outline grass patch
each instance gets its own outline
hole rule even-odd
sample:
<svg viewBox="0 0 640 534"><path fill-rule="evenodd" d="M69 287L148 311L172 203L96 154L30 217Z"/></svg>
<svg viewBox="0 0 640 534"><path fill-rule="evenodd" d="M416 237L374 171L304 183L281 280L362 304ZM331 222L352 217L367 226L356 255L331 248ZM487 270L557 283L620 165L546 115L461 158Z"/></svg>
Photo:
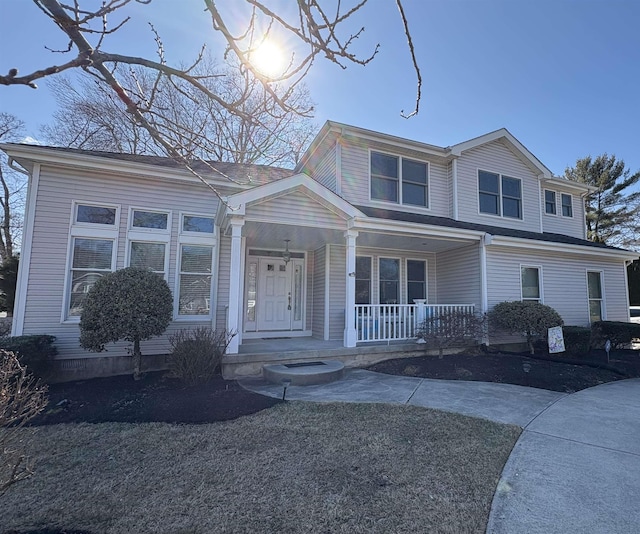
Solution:
<svg viewBox="0 0 640 534"><path fill-rule="evenodd" d="M84 530L94 533L151 532L192 533L229 532L275 532L390 533L410 532L451 533L484 532L494 491L504 464L521 430L517 427L417 407L375 404L337 404L287 403L237 420L199 426L146 423L65 424L21 430L34 435L29 452L35 460L35 476L11 489L2 500L0 523L7 532L50 528Z"/></svg>

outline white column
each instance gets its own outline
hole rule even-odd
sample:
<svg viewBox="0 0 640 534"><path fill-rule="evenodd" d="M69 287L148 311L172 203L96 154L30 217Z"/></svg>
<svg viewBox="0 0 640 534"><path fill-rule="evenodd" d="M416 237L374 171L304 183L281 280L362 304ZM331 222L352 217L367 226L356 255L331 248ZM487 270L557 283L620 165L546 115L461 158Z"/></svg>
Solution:
<svg viewBox="0 0 640 534"><path fill-rule="evenodd" d="M345 311L345 319L344 342L344 347L355 347L357 340L355 309L356 262L356 239L359 233L354 230L347 230L344 235L346 239L346 288Z"/></svg>
<svg viewBox="0 0 640 534"><path fill-rule="evenodd" d="M243 272L241 268L242 264L242 229L244 224L244 220L236 218L230 220L231 232L231 248L230 271L229 301L227 319L227 331L237 333L231 341L227 349L227 353L232 354L237 354L239 350L241 325L240 312L242 308L242 296L241 292Z"/></svg>

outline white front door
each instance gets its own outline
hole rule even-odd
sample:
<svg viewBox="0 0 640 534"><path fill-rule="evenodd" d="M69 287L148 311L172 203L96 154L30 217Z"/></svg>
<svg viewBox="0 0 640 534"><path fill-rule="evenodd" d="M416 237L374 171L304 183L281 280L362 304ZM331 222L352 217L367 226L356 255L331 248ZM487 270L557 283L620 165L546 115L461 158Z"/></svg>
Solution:
<svg viewBox="0 0 640 534"><path fill-rule="evenodd" d="M286 264L279 258L260 258L259 265L257 308L257 326L259 331L290 330L292 325L292 263Z"/></svg>

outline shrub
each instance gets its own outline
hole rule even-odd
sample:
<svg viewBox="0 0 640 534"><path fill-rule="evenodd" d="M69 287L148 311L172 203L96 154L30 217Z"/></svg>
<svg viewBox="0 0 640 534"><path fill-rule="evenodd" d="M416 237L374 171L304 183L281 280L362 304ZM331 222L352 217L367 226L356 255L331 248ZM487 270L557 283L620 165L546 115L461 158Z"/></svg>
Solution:
<svg viewBox="0 0 640 534"><path fill-rule="evenodd" d="M568 355L579 357L588 354L590 349L591 330L589 327L571 326L563 326L563 335L565 344L565 348Z"/></svg>
<svg viewBox="0 0 640 534"><path fill-rule="evenodd" d="M511 302L502 302L494 306L489 315L490 325L515 334L525 334L531 354L534 354L534 338L546 337L549 328L563 325L563 321L559 314L551 307L537 302L529 301L515 301Z"/></svg>
<svg viewBox="0 0 640 534"><path fill-rule="evenodd" d="M41 386L38 381L30 375L14 353L0 349L0 495L6 492L11 485L30 476L33 472L29 461L24 452L16 448L16 443L23 443L23 437L19 435L18 430L43 410L47 403L46 392L46 386Z"/></svg>
<svg viewBox="0 0 640 534"><path fill-rule="evenodd" d="M130 267L107 274L98 280L90 290L84 303L80 324L80 345L88 350L100 352L105 350L105 344L122 340L133 343L133 372L135 380L141 376L141 357L140 342L162 334L171 322L173 310L173 304L171 291L166 281L157 274L150 271Z"/></svg>
<svg viewBox="0 0 640 534"><path fill-rule="evenodd" d="M634 339L640 338L640 324L627 322L601 321L592 323L592 328L591 343L594 348L603 348L607 339L611 341L611 347L614 349L622 348L630 343Z"/></svg>
<svg viewBox="0 0 640 534"><path fill-rule="evenodd" d="M169 367L171 374L189 385L195 385L205 383L211 380L218 372L221 364L221 360L233 336L226 331L218 332L204 326L193 330L181 330L169 337L172 349L168 359Z"/></svg>
<svg viewBox="0 0 640 534"><path fill-rule="evenodd" d="M467 313L456 310L450 311L444 310L427 318L419 327L416 337L425 341L427 348L436 347L438 350L441 359L445 348L457 346L462 346L470 341L477 342L483 337L485 330L486 316L471 313Z"/></svg>
<svg viewBox="0 0 640 534"><path fill-rule="evenodd" d="M57 348L52 344L56 341L56 336L46 335L28 335L26 336L20 336L0 338L0 349L16 353L22 365L27 366L30 371L40 378L46 379L50 373L51 367L51 362L57 353Z"/></svg>

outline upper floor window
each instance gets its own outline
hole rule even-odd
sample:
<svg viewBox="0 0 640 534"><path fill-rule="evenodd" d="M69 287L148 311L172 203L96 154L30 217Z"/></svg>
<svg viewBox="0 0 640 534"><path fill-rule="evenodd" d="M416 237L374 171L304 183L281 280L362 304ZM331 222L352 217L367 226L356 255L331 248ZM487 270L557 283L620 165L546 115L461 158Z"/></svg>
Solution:
<svg viewBox="0 0 640 534"><path fill-rule="evenodd" d="M556 195L555 191L545 190L544 195L545 193L545 214L555 215L557 213L556 202Z"/></svg>
<svg viewBox="0 0 640 534"><path fill-rule="evenodd" d="M499 216L522 219L522 193L521 180L514 178L494 173L483 171L478 171L479 207L480 213L492 214Z"/></svg>
<svg viewBox="0 0 640 534"><path fill-rule="evenodd" d="M85 223L115 226L116 220L117 208L82 204L76 204L75 223Z"/></svg>
<svg viewBox="0 0 640 534"><path fill-rule="evenodd" d="M569 194L561 194L562 210L562 215L565 217L573 217L572 202L572 196Z"/></svg>
<svg viewBox="0 0 640 534"><path fill-rule="evenodd" d="M371 151L371 198L374 200L428 207L428 163Z"/></svg>

